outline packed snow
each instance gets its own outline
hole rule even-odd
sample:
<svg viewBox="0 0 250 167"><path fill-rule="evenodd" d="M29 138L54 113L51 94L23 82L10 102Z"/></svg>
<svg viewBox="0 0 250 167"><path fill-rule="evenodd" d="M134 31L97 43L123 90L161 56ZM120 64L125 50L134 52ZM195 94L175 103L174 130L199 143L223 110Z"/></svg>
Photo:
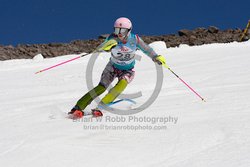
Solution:
<svg viewBox="0 0 250 167"><path fill-rule="evenodd" d="M10 60L0 62L0 75L2 80L0 84L0 99L1 103L0 110L0 164L4 167L45 167L80 167L84 166L135 167L163 166L174 167L236 167L250 167L250 105L249 101L250 97L250 41L239 43L235 42L226 44L213 44L191 47L184 45L174 48L166 48L163 42L157 42L150 44L157 52L165 57L170 68L206 99L206 103L202 101L167 69L163 69L164 75L163 84L160 94L150 107L134 115L118 115L107 112L99 119L89 117L76 121L65 118L66 113L73 107L78 99L87 92L86 79L86 69L90 56L84 57L53 69L38 74L34 73L48 67L75 57L79 55L69 55L46 59L41 55L29 60ZM137 61L135 69L136 75L133 81L127 88L124 93L129 94L141 91L142 96L136 99L137 105L132 105L125 102L118 103L115 107L129 109L139 106L147 100L154 90L156 79L156 73L155 64L145 55L138 51L138 55L141 55L141 60ZM102 53L97 59L93 69L93 81L95 86L99 81L101 73L109 59L109 53ZM96 106L94 101L86 111Z"/></svg>

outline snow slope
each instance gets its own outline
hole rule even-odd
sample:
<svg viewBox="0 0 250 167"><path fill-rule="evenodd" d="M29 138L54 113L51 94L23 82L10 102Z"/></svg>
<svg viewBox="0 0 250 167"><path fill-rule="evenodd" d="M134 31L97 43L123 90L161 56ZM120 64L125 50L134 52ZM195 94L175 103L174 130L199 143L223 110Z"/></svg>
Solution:
<svg viewBox="0 0 250 167"><path fill-rule="evenodd" d="M224 166L231 167L250 167L250 102L250 71L249 67L250 57L250 42L222 44L214 44L190 47L182 44L179 48L165 49L161 42L157 42L150 45L159 53L165 56L170 67L208 101L204 103L198 98L168 70L164 69L164 83L160 94L154 103L144 111L134 115L123 116L106 113L102 120L88 119L77 121L65 119L63 114L68 112L78 99L87 91L85 73L89 57L85 57L49 71L35 75L34 73L39 70L77 56L71 55L48 59L14 60L0 62L0 99L1 103L0 110L0 165L6 167L12 167L16 166L23 167L33 166L37 167L100 166L138 167L142 166L195 167L220 167ZM152 92L156 81L154 65L150 59L138 52L142 57L141 61L136 64L136 78L127 89L125 93L131 93L141 91L143 96L136 100L138 105L144 102ZM94 84L98 83L102 71L108 60L109 54L102 54L95 63L93 76ZM129 104L121 103L120 107L129 108ZM165 119L165 123L160 121L160 118ZM117 127L123 127L120 131ZM94 102L91 107L95 106Z"/></svg>

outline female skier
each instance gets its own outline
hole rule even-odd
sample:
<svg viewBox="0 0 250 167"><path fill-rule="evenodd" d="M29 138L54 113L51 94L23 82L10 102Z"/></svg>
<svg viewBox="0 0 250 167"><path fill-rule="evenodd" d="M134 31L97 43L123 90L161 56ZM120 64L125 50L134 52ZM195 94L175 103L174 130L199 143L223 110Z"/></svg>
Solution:
<svg viewBox="0 0 250 167"><path fill-rule="evenodd" d="M102 94L116 77L118 78L118 83L109 91L107 95L103 97L100 103L103 105L108 104L116 99L117 96L121 94L128 84L133 80L135 73L133 69L135 64L135 52L138 47L141 50L147 55L155 62L160 65L165 64L165 59L163 56L159 55L150 47L136 34L131 33L132 27L131 21L128 18L122 17L116 20L114 24L114 31L97 49L97 51L111 51L111 57L102 74L101 79L98 85L83 96L76 104L69 113L74 119L80 118L84 116L84 109L98 96ZM92 115L96 117L103 115L101 111L98 108L92 109ZM116 41L114 45L110 44L111 39ZM109 44L106 46L107 42Z"/></svg>

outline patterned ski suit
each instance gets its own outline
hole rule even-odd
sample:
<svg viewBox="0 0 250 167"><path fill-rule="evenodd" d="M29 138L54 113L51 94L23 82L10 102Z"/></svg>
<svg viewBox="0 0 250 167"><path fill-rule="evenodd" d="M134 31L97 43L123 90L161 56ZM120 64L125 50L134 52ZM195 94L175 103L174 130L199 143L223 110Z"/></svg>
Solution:
<svg viewBox="0 0 250 167"><path fill-rule="evenodd" d="M87 106L89 104L98 96L102 94L108 87L115 78L118 77L118 82L101 101L101 104L107 104L115 100L116 97L126 88L127 84L133 80L135 73L133 69L135 64L135 53L138 48L142 50L148 56L153 59L157 56L156 52L150 47L137 35L130 33L124 44L119 38L112 34L96 49L101 48L110 40L113 39L117 41L117 45L111 49L111 57L102 74L101 79L98 85L83 96L77 103L75 107L80 108L78 109L84 110Z"/></svg>
<svg viewBox="0 0 250 167"><path fill-rule="evenodd" d="M100 84L107 88L114 79L117 76L119 80L124 79L129 83L131 82L134 77L134 73L133 69L135 64L135 53L138 47L141 50L152 59L156 57L157 55L154 50L150 47L137 35L130 33L126 43L124 43L118 39L115 35L111 34L100 47L105 44L105 42L109 41L111 39L115 39L118 43L115 47L111 49L111 57L109 62L103 72L102 75L101 79Z"/></svg>

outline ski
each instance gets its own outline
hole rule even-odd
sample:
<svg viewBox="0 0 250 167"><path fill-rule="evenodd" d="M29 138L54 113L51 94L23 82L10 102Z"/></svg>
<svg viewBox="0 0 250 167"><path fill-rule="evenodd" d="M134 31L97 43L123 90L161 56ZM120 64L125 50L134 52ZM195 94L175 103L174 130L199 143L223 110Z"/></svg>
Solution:
<svg viewBox="0 0 250 167"><path fill-rule="evenodd" d="M106 106L110 107L111 106L115 104L119 104L118 103L126 101L127 102L134 104L136 104L136 102L134 100L130 99L121 99L114 101L107 104ZM96 117L103 116L102 112L100 111L101 112L97 115L92 113L94 112L91 112L96 109L91 109L93 110L90 112L84 112L84 115L82 116L91 116ZM67 114L66 118L73 119L79 119L83 117L76 118L78 117L76 117L72 114L68 115ZM103 109L105 108L102 106L98 106L98 108Z"/></svg>
<svg viewBox="0 0 250 167"><path fill-rule="evenodd" d="M119 103L123 101L125 101L129 102L133 104L137 104L136 103L134 100L130 99L121 99L119 100L118 100L111 102L108 104L107 105L107 106L111 106L115 104ZM100 107L101 107L101 106L100 105Z"/></svg>

